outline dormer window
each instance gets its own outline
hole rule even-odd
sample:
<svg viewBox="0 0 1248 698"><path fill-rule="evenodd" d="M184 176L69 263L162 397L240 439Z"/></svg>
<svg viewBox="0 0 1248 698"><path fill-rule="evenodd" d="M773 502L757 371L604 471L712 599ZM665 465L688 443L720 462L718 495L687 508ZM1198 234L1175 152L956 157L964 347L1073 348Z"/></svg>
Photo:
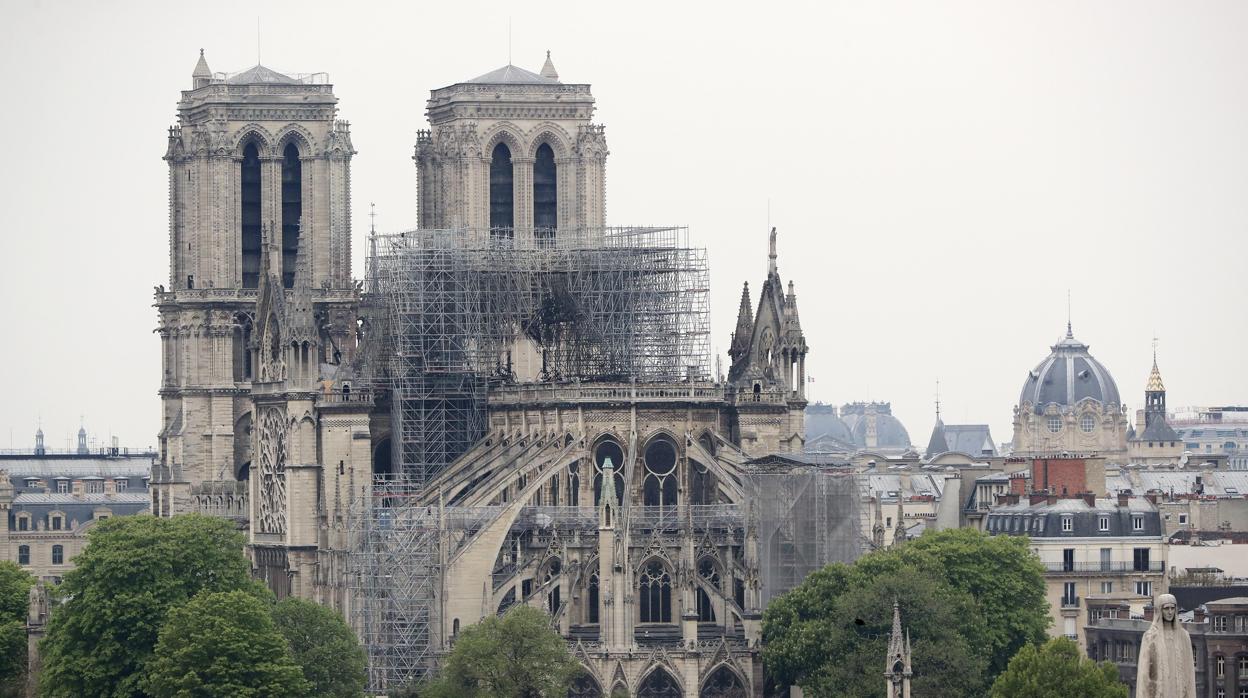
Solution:
<svg viewBox="0 0 1248 698"><path fill-rule="evenodd" d="M70 480L63 478L58 478L56 481L56 492L62 494L69 493L70 489Z"/></svg>
<svg viewBox="0 0 1248 698"><path fill-rule="evenodd" d="M128 487L128 478L116 478L114 481L115 491L118 493L122 493L126 491Z"/></svg>
<svg viewBox="0 0 1248 698"><path fill-rule="evenodd" d="M64 517L58 513L50 515L49 520L49 524L50 530L59 531L64 529Z"/></svg>
<svg viewBox="0 0 1248 698"><path fill-rule="evenodd" d="M1132 515L1132 526L1134 531L1144 531L1144 519L1142 515Z"/></svg>
<svg viewBox="0 0 1248 698"><path fill-rule="evenodd" d="M1061 530L1064 532L1073 532L1073 517L1069 516L1063 516L1061 519Z"/></svg>
<svg viewBox="0 0 1248 698"><path fill-rule="evenodd" d="M1098 516L1098 530L1102 532L1107 532L1110 530L1109 521L1109 517L1104 515Z"/></svg>
<svg viewBox="0 0 1248 698"><path fill-rule="evenodd" d="M1053 433L1057 433L1061 431L1062 427L1062 422L1060 416L1049 416L1047 420L1047 426L1049 431Z"/></svg>
<svg viewBox="0 0 1248 698"><path fill-rule="evenodd" d="M19 513L16 520L17 530L20 531L27 531L31 529L31 517L29 513Z"/></svg>

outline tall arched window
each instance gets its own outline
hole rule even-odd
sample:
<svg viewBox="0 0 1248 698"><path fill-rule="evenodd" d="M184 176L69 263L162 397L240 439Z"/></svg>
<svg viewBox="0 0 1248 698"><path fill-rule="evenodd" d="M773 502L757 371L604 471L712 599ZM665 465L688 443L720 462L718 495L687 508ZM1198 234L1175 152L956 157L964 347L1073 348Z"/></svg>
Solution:
<svg viewBox="0 0 1248 698"><path fill-rule="evenodd" d="M514 208L513 169L511 152L505 143L500 142L493 148L490 170L490 225L492 239L498 238L511 239L514 224Z"/></svg>
<svg viewBox="0 0 1248 698"><path fill-rule="evenodd" d="M587 607L586 612L587 623L594 624L599 622L599 604L600 582L599 572L596 568L589 579L587 594Z"/></svg>
<svg viewBox="0 0 1248 698"><path fill-rule="evenodd" d="M244 288L257 288L259 283L261 252L261 167L258 150L255 142L250 142L244 148L240 174L240 196L242 284Z"/></svg>
<svg viewBox="0 0 1248 698"><path fill-rule="evenodd" d="M643 505L648 506L673 506L677 504L677 455L676 446L668 439L659 437L651 440L644 451L645 475L643 486Z"/></svg>
<svg viewBox="0 0 1248 698"><path fill-rule="evenodd" d="M557 190L556 167L553 150L549 144L544 143L537 149L533 167L533 223L537 239L553 240L554 231L557 227Z"/></svg>
<svg viewBox="0 0 1248 698"><path fill-rule="evenodd" d="M622 501L624 494L624 485L623 472L624 466L622 449L616 442L610 439L604 439L595 447L594 454L595 467L594 484L594 505L598 506L601 500L602 484L602 469L606 459L610 459L613 467L617 504L622 506Z"/></svg>
<svg viewBox="0 0 1248 698"><path fill-rule="evenodd" d="M301 164L298 149L294 143L289 143L284 147L281 171L282 213L282 280L284 288L293 288L297 253L299 248L300 232L300 222L302 211L301 195L302 189Z"/></svg>
<svg viewBox="0 0 1248 698"><path fill-rule="evenodd" d="M639 593L640 623L672 623L671 602L671 589L672 579L665 566L659 560L651 560L644 568L639 578Z"/></svg>
<svg viewBox="0 0 1248 698"><path fill-rule="evenodd" d="M721 587L721 580L719 575L718 568L713 560L709 558L702 558L698 563L698 575L707 585L718 591ZM696 609L700 622L716 622L715 614L711 599L705 589L700 586L697 588Z"/></svg>
<svg viewBox="0 0 1248 698"><path fill-rule="evenodd" d="M721 666L709 675L704 683L699 698L744 698L748 696L740 677L726 666Z"/></svg>

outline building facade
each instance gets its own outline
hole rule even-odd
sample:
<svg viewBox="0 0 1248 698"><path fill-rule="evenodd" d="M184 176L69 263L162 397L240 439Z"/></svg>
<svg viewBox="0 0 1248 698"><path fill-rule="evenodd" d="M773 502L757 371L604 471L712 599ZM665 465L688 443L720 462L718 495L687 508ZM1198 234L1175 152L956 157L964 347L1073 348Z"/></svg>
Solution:
<svg viewBox="0 0 1248 698"><path fill-rule="evenodd" d="M1013 456L1049 455L1063 453L1095 453L1117 461L1127 456L1128 419L1115 381L1106 368L1090 355L1088 346L1074 339L1069 323L1065 337L1051 347L1051 353L1027 375L1014 412Z"/></svg>
<svg viewBox="0 0 1248 698"><path fill-rule="evenodd" d="M991 535L1027 535L1045 570L1046 592L1053 620L1050 635L1069 637L1084 646L1084 618L1090 604L1125 600L1142 610L1143 605L1166 590L1166 549L1157 508L1143 498L1098 499L1091 495L1067 498L1045 495L1034 495L992 509L987 516L986 531Z"/></svg>
<svg viewBox="0 0 1248 698"><path fill-rule="evenodd" d="M6 525L0 531L0 547L7 559L17 563L39 579L56 582L73 567L73 560L86 544L86 537L96 522L115 516L133 515L150 511L148 483L155 454L113 448L89 449L84 429L79 435L79 447L69 452L55 452L43 446L42 431L37 437L35 449L29 452L0 454L0 509L5 513Z"/></svg>
<svg viewBox="0 0 1248 698"><path fill-rule="evenodd" d="M416 145L420 229L371 239L373 268L367 287L352 280L350 265L350 136L325 75L285 75L260 66L236 75L211 73L202 54L170 135L170 288L157 288L164 367L161 448L150 497L156 515L195 511L237 519L247 527L253 568L277 594L307 597L343 611L370 653L370 688L382 691L426 674L465 627L518 603L546 609L585 669L571 696L762 696L761 612L769 596L829 560L816 556L783 576L774 572L794 542L818 551L814 537L841 522L846 562L861 549L853 481L806 487L812 477L771 471L764 487L747 464L753 455L802 451L806 346L793 283L779 276L776 231L770 233L766 275L757 301L744 294L726 384L712 381L706 344L705 253L687 249L665 228L605 228L605 128L591 122L594 100L588 85L562 83L550 59L538 74L511 65L430 93L428 129ZM793 540L794 502L809 501L826 519L800 518L811 539ZM827 506L818 497L844 491L846 507ZM695 347L688 352L655 356L676 341Z"/></svg>

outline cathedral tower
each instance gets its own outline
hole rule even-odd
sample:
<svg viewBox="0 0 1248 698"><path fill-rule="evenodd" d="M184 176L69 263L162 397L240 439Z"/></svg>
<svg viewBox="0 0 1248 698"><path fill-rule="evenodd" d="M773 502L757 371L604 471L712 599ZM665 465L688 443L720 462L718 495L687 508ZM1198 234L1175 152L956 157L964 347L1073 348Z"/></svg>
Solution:
<svg viewBox="0 0 1248 698"><path fill-rule="evenodd" d="M163 371L162 386L161 468L155 481L156 514L170 514L193 509L188 499L204 482L235 483L248 477L251 458L252 405L249 398L259 355L256 307L263 275L273 272L279 296L294 293L297 263L305 266L307 294L304 323L317 335L303 363L314 367L350 359L354 351L357 296L350 269L350 162L353 152L347 123L336 119L337 100L325 74L286 75L260 65L236 74L212 73L202 52L192 74L192 88L181 93L177 124L169 129L166 159L169 167L169 287L157 287ZM269 269L261 269L265 243L270 246Z"/></svg>
<svg viewBox="0 0 1248 698"><path fill-rule="evenodd" d="M494 236L530 235L554 238L557 231L598 230L605 225L605 161L608 154L603 126L591 123L595 103L589 85L561 83L548 53L544 68L537 74L510 64L473 79L432 91L427 107L430 129L419 131L415 157L419 178L419 216L421 228L464 228L494 231Z"/></svg>
<svg viewBox="0 0 1248 698"><path fill-rule="evenodd" d="M911 698L910 682L912 674L910 641L908 631L903 634L900 617L899 604L895 601L893 609L893 619L888 652L885 675L886 679L886 693L889 698Z"/></svg>

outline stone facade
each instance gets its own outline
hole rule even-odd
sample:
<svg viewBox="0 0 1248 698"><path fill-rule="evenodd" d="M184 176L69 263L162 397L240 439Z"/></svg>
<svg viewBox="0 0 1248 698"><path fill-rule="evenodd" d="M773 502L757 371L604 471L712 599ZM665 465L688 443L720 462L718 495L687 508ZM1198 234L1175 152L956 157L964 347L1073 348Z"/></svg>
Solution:
<svg viewBox="0 0 1248 698"><path fill-rule="evenodd" d="M605 696L617 689L641 696L762 696L761 615L764 599L758 535L744 482L749 455L802 449L806 347L791 281L785 294L772 230L768 271L756 314L747 311L738 326L729 385L690 379L679 382L558 382L524 369L488 390L485 436L430 481L409 513L437 523L437 559L428 633L435 654L446 651L463 627L520 602L546 609L587 671L570 695ZM349 266L349 131L336 117L336 99L323 76L287 76L259 66L238 75L211 74L202 55L170 135L171 287L157 289L164 368L161 453L153 472L153 512L163 516L192 511L234 518L247 527L254 570L279 596L298 595L337 608L362 631L350 563L352 503L367 502L397 466L389 396L357 382L386 357L381 346L357 345L357 327L371 320ZM592 124L593 98L587 85L561 83L549 59L540 74L510 66L431 93L428 131L420 132L416 149L421 227L488 230L490 241L580 231L588 244L605 223L605 143L603 126Z"/></svg>

